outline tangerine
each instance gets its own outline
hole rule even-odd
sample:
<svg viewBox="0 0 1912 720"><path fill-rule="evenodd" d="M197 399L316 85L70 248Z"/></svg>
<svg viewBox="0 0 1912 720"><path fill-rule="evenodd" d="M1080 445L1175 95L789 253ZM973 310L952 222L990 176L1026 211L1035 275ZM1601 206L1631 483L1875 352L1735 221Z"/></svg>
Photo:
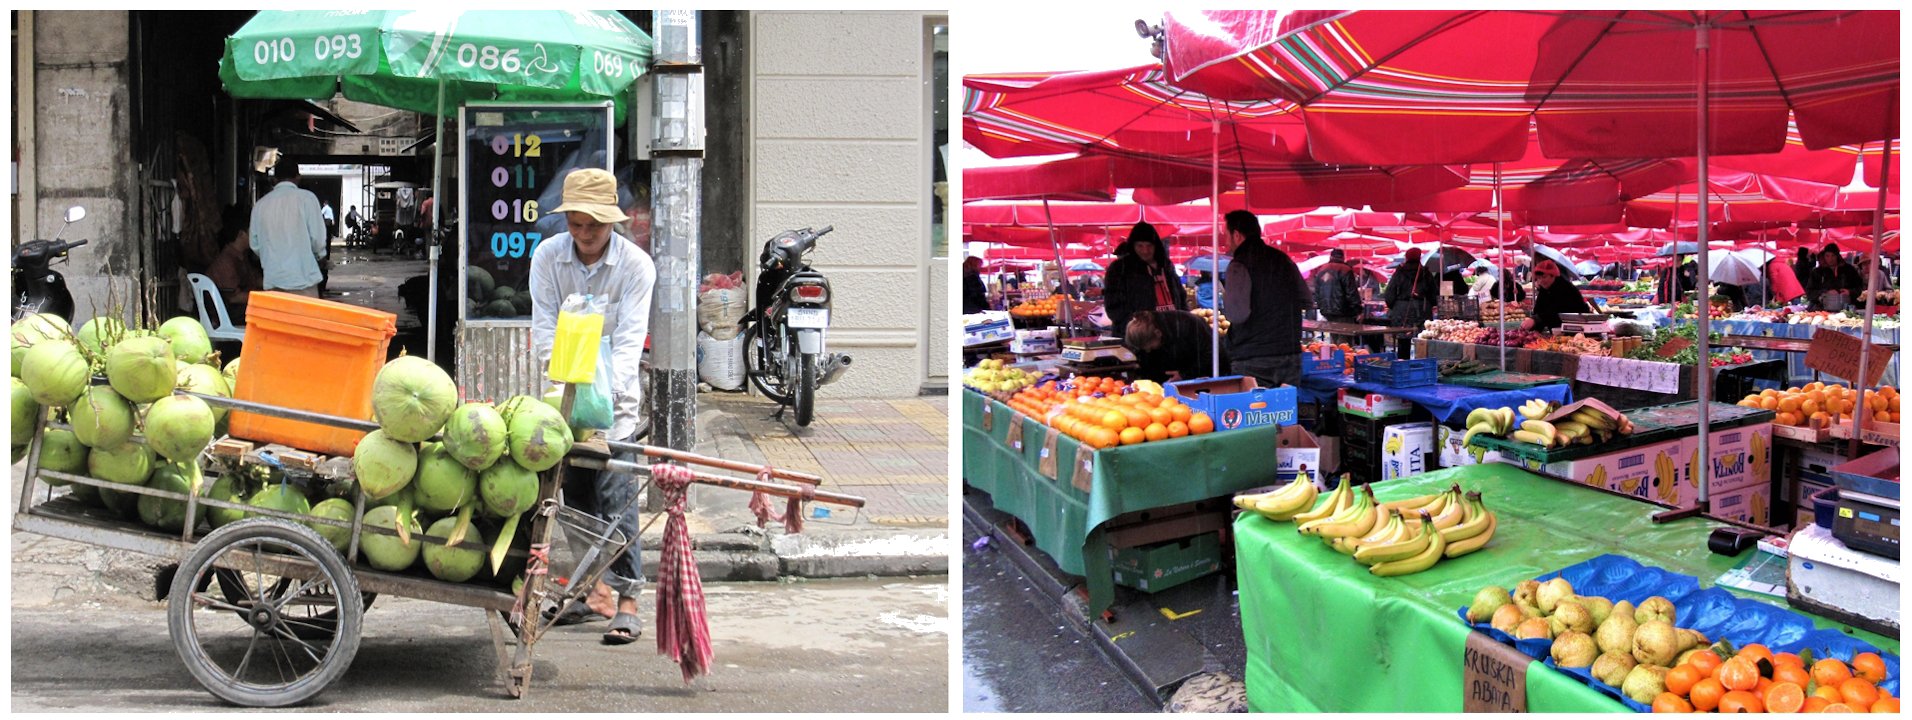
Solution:
<svg viewBox="0 0 1912 720"><path fill-rule="evenodd" d="M1828 687L1835 687L1853 676L1846 664L1836 659L1828 658L1815 662L1810 670L1814 682L1821 686Z"/></svg>
<svg viewBox="0 0 1912 720"><path fill-rule="evenodd" d="M1693 706L1675 692L1667 691L1656 696L1651 706L1654 713L1688 713L1693 711Z"/></svg>
<svg viewBox="0 0 1912 720"><path fill-rule="evenodd" d="M1196 435L1205 434L1211 432L1215 429L1212 419L1205 413L1196 412L1192 416L1188 423L1191 433Z"/></svg>
<svg viewBox="0 0 1912 720"><path fill-rule="evenodd" d="M1717 653L1709 649L1693 653L1686 662L1698 670L1701 678L1711 678L1723 661Z"/></svg>
<svg viewBox="0 0 1912 720"><path fill-rule="evenodd" d="M1128 427L1128 419L1120 412L1111 410L1103 413L1100 418L1101 425L1105 428L1117 431Z"/></svg>
<svg viewBox="0 0 1912 720"><path fill-rule="evenodd" d="M1750 691L1742 690L1734 690L1726 693L1721 699L1718 709L1719 713L1761 713L1765 711L1764 704L1759 697Z"/></svg>
<svg viewBox="0 0 1912 720"><path fill-rule="evenodd" d="M1155 422L1146 426L1144 432L1145 436L1148 441L1158 441L1168 439L1169 432L1166 426L1159 422Z"/></svg>
<svg viewBox="0 0 1912 720"><path fill-rule="evenodd" d="M1718 707L1726 691L1717 678L1706 677L1694 684L1690 695L1691 701L1695 708L1703 712L1710 712Z"/></svg>
<svg viewBox="0 0 1912 720"><path fill-rule="evenodd" d="M1766 691L1763 697L1763 703L1769 712L1780 713L1792 713L1797 712L1804 706L1806 697L1804 691L1799 685L1788 682L1776 683Z"/></svg>
<svg viewBox="0 0 1912 720"><path fill-rule="evenodd" d="M1896 714L1901 712L1899 699L1893 697L1887 696L1881 698L1871 706L1869 710L1873 713L1891 713Z"/></svg>
<svg viewBox="0 0 1912 720"><path fill-rule="evenodd" d="M1857 711L1850 706L1842 703L1829 703L1819 712L1828 713L1851 713Z"/></svg>
<svg viewBox="0 0 1912 720"><path fill-rule="evenodd" d="M1668 691L1683 697L1689 694L1701 677L1697 669L1689 664L1683 664L1666 673L1664 680L1664 686Z"/></svg>
<svg viewBox="0 0 1912 720"><path fill-rule="evenodd" d="M1172 411L1158 407L1147 410L1147 412L1154 424L1158 424L1165 425L1174 420Z"/></svg>
<svg viewBox="0 0 1912 720"><path fill-rule="evenodd" d="M1789 682L1798 685L1803 688L1809 685L1811 681L1810 674L1800 666L1788 664L1776 664L1773 673L1773 680L1777 683Z"/></svg>
<svg viewBox="0 0 1912 720"><path fill-rule="evenodd" d="M1803 660L1799 655L1789 652L1772 653L1772 661L1776 667L1789 665L1793 667L1804 668Z"/></svg>
<svg viewBox="0 0 1912 720"><path fill-rule="evenodd" d="M1173 421L1167 426L1169 438L1180 438L1189 435L1189 429L1186 423L1179 421Z"/></svg>
<svg viewBox="0 0 1912 720"><path fill-rule="evenodd" d="M1128 426L1135 428L1144 428L1153 421L1147 413L1130 407L1120 410L1126 419Z"/></svg>
<svg viewBox="0 0 1912 720"><path fill-rule="evenodd" d="M1813 695L1832 703L1838 703L1843 701L1843 697L1840 693L1836 684L1830 685L1815 685L1812 690Z"/></svg>
<svg viewBox="0 0 1912 720"><path fill-rule="evenodd" d="M1140 443L1146 441L1146 436L1144 432L1141 428L1133 427L1128 427L1121 431L1119 437L1122 445L1131 445Z"/></svg>
<svg viewBox="0 0 1912 720"><path fill-rule="evenodd" d="M1186 405L1177 404L1170 408L1173 420L1187 423L1192 417L1194 411Z"/></svg>
<svg viewBox="0 0 1912 720"><path fill-rule="evenodd" d="M1881 698L1879 692L1873 683L1862 678L1854 677L1845 680L1839 684L1838 688L1845 703L1856 708L1869 708Z"/></svg>
<svg viewBox="0 0 1912 720"><path fill-rule="evenodd" d="M1851 666L1855 676L1876 684L1882 682L1886 679L1887 671L1882 659L1879 655L1871 652L1862 652L1854 656Z"/></svg>
<svg viewBox="0 0 1912 720"><path fill-rule="evenodd" d="M1754 664L1742 656L1725 661L1718 670L1715 677L1719 680L1724 687L1730 691L1747 691L1755 688L1760 678L1758 670Z"/></svg>
<svg viewBox="0 0 1912 720"><path fill-rule="evenodd" d="M1804 703L1800 711L1804 713L1817 713L1822 712L1831 703L1822 697L1809 695L1804 699Z"/></svg>

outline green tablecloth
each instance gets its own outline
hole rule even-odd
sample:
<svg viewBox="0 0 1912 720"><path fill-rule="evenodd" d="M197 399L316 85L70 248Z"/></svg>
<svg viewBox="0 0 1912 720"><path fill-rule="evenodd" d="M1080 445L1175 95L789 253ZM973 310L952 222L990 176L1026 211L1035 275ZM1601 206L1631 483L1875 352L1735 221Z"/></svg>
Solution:
<svg viewBox="0 0 1912 720"><path fill-rule="evenodd" d="M1277 523L1246 513L1235 522L1240 606L1247 652L1246 682L1252 710L1283 712L1461 712L1462 659L1468 628L1455 613L1482 587L1493 583L1504 587L1608 553L1624 554L1642 563L1698 577L1705 588L1739 560L1708 552L1705 537L1721 524L1697 518L1654 525L1652 506L1533 475L1508 465L1495 463L1445 470L1373 485L1377 499L1385 501L1435 493L1455 482L1482 493L1499 518L1496 535L1486 548L1407 577L1379 578L1315 538L1299 536L1291 523ZM1534 662L1527 671L1528 709L1535 712L1626 711L1623 705L1568 676ZM1896 654L1899 642L1859 630L1853 635ZM1784 606L1784 600L1736 591L1737 595ZM1819 627L1845 628L1835 622L1813 617Z"/></svg>
<svg viewBox="0 0 1912 720"><path fill-rule="evenodd" d="M990 494L995 507L1020 519L1028 528L1038 548L1049 554L1063 571L1084 576L1091 590L1091 609L1098 612L1114 600L1108 553L1098 528L1112 518L1125 513L1220 497L1273 482L1277 426L1247 428L1091 452L1089 475L1079 488L1073 470L1080 443L1065 435L1056 436L1056 475L1041 473L1045 439L1050 428L978 393L965 390L961 394L963 425L963 477L967 484ZM1009 444L1010 425L1020 423L1023 441L1020 451ZM982 429L985 407L991 418L991 429Z"/></svg>

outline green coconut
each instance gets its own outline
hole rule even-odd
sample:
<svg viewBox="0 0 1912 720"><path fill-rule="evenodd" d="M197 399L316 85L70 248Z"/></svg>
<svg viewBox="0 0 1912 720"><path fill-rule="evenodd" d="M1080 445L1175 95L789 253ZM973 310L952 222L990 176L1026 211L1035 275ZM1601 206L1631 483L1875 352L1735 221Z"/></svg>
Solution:
<svg viewBox="0 0 1912 720"><path fill-rule="evenodd" d="M180 532L184 526L187 503L183 501L141 494L137 501L137 511L142 521L149 526L169 532ZM202 476L197 463L159 462L146 487L183 494L192 494L200 489Z"/></svg>
<svg viewBox="0 0 1912 720"><path fill-rule="evenodd" d="M69 419L78 440L88 447L119 447L127 443L132 436L134 428L134 410L131 404L108 386L89 386L81 398L73 404L69 412Z"/></svg>
<svg viewBox="0 0 1912 720"><path fill-rule="evenodd" d="M237 382L241 358L235 357L224 366L222 373L227 382L228 386L236 393L237 389Z"/></svg>
<svg viewBox="0 0 1912 720"><path fill-rule="evenodd" d="M152 336L126 338L107 351L106 371L109 382L116 391L135 404L149 403L171 394L175 387L177 371L170 343L163 338Z"/></svg>
<svg viewBox="0 0 1912 720"><path fill-rule="evenodd" d="M71 474L85 474L87 467L88 448L80 442L73 431L62 429L49 429L43 434L39 461L41 469ZM53 486L68 485L67 481L47 478L46 482Z"/></svg>
<svg viewBox="0 0 1912 720"><path fill-rule="evenodd" d="M508 432L505 421L496 409L485 403L467 403L455 409L445 426L443 434L445 451L459 463L473 471L480 471L492 465L507 449Z"/></svg>
<svg viewBox="0 0 1912 720"><path fill-rule="evenodd" d="M443 514L456 511L476 496L477 478L475 473L452 456L444 445L437 443L426 443L419 454L418 469L411 488L416 506L432 513Z"/></svg>
<svg viewBox="0 0 1912 720"><path fill-rule="evenodd" d="M123 519L138 520L137 502L140 495L130 492L123 492L105 488L96 488L101 504L114 514Z"/></svg>
<svg viewBox="0 0 1912 720"><path fill-rule="evenodd" d="M250 506L278 511L296 515L307 515L311 509L311 504L304 494L296 488L284 483L280 484L270 484L251 496L246 502ZM256 513L248 513L248 517L256 516Z"/></svg>
<svg viewBox="0 0 1912 720"><path fill-rule="evenodd" d="M233 475L223 475L215 481L207 491L205 496L210 499L241 504L246 504L241 481ZM220 508L208 508L208 520L212 527L216 528L245 518L247 513L243 510Z"/></svg>
<svg viewBox="0 0 1912 720"><path fill-rule="evenodd" d="M17 464L25 460L30 450L30 445L12 445L11 450L12 457L11 462Z"/></svg>
<svg viewBox="0 0 1912 720"><path fill-rule="evenodd" d="M17 378L11 378L11 445L25 445L31 441L40 419L40 405L34 398L32 392L25 383Z"/></svg>
<svg viewBox="0 0 1912 720"><path fill-rule="evenodd" d="M88 472L91 477L116 483L131 485L144 485L149 479L155 464L155 454L143 444L129 442L117 448L95 448L87 455Z"/></svg>
<svg viewBox="0 0 1912 720"><path fill-rule="evenodd" d="M479 474L479 494L487 512L493 516L503 518L515 516L529 509L536 503L538 492L538 480L534 472L509 459L504 459Z"/></svg>
<svg viewBox="0 0 1912 720"><path fill-rule="evenodd" d="M526 396L517 396L508 401L504 414L508 436L508 449L511 457L520 465L533 472L542 472L556 465L570 450L573 440L569 425L558 411L538 399Z"/></svg>
<svg viewBox="0 0 1912 720"><path fill-rule="evenodd" d="M211 341L203 326L194 318L182 316L169 319L158 328L158 334L170 342L175 357L189 363L200 363L213 352Z"/></svg>
<svg viewBox="0 0 1912 720"><path fill-rule="evenodd" d="M205 395L231 398L231 389L225 378L218 369L202 364L188 364L178 371L176 378L177 387L186 391ZM224 418L227 412L225 408L217 406L211 406L216 421Z"/></svg>
<svg viewBox="0 0 1912 720"><path fill-rule="evenodd" d="M12 373L16 378L20 375L25 352L43 340L54 338L71 339L71 328L63 318L49 313L39 313L25 317L11 324Z"/></svg>
<svg viewBox="0 0 1912 720"><path fill-rule="evenodd" d="M75 484L69 488L69 496L84 506L93 507L103 507L103 501L97 488L89 485Z"/></svg>
<svg viewBox="0 0 1912 720"><path fill-rule="evenodd" d="M427 570L436 578L449 582L464 582L476 576L483 567L486 554L483 550L465 547L455 547L438 543L424 542L422 552ZM486 541L479 529L470 524L469 517L454 517L438 519L425 531L428 536L442 540L451 537L462 522L467 528L463 534L462 543L467 544L485 545Z"/></svg>
<svg viewBox="0 0 1912 720"><path fill-rule="evenodd" d="M27 350L22 361L20 378L28 387L34 400L40 404L61 407L68 407L84 392L91 378L89 363L78 347L70 342L56 339L39 343Z"/></svg>
<svg viewBox="0 0 1912 720"><path fill-rule="evenodd" d="M97 316L84 323L76 335L79 342L91 355L100 356L106 354L107 349L130 336L125 323L121 318L112 316Z"/></svg>
<svg viewBox="0 0 1912 720"><path fill-rule="evenodd" d="M364 526L406 533L406 537L395 537L379 533L367 532L361 534L361 549L368 563L376 569L387 571L400 571L408 568L416 562L420 555L424 542L415 535L421 531L415 518L408 512L402 512L397 506L381 506L367 511L363 521ZM400 531L401 517L406 529Z"/></svg>
<svg viewBox="0 0 1912 720"><path fill-rule="evenodd" d="M406 487L412 480L417 470L417 452L413 445L394 439L383 429L366 434L355 447L352 464L360 488L372 499L384 498Z"/></svg>
<svg viewBox="0 0 1912 720"><path fill-rule="evenodd" d="M186 395L169 395L154 402L147 411L144 425L148 441L155 451L170 460L181 462L193 461L211 442L216 423L211 407L200 398Z"/></svg>
<svg viewBox="0 0 1912 720"><path fill-rule="evenodd" d="M313 517L330 519L350 523L355 512L355 508L352 502L341 498L329 498L318 503L312 507L309 513ZM315 522L306 523L340 552L347 551L351 534L351 528Z"/></svg>
<svg viewBox="0 0 1912 720"><path fill-rule="evenodd" d="M467 295L472 298L489 298L495 286L495 282L489 272L479 266L467 266L466 272L467 280Z"/></svg>
<svg viewBox="0 0 1912 720"><path fill-rule="evenodd" d="M374 414L382 429L391 437L403 442L416 443L429 439L442 428L458 404L457 385L444 370L428 360L414 356L402 356L387 363L376 376L373 387L372 400Z"/></svg>

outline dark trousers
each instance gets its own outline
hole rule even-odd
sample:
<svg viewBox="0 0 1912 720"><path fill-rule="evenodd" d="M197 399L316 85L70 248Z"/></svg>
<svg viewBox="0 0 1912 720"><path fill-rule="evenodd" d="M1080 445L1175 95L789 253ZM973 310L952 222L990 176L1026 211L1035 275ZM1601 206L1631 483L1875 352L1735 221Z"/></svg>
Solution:
<svg viewBox="0 0 1912 720"><path fill-rule="evenodd" d="M1261 387L1275 387L1281 385L1298 385L1301 374L1301 357L1299 353L1294 354L1231 359L1231 370L1234 374L1253 377Z"/></svg>
<svg viewBox="0 0 1912 720"><path fill-rule="evenodd" d="M644 582L640 562L640 543L635 540L639 530L639 509L634 498L640 486L632 475L604 470L595 471L572 469L566 471L563 492L564 503L569 507L612 522L620 533L633 540L630 549L610 566L602 579L612 590L623 596L634 598L641 590ZM567 529L567 539L579 559L597 540L584 537L573 537L573 532ZM613 459L626 462L638 462L634 453L616 453ZM568 575L572 568L558 568L560 573ZM621 508L623 512L613 519L609 516Z"/></svg>

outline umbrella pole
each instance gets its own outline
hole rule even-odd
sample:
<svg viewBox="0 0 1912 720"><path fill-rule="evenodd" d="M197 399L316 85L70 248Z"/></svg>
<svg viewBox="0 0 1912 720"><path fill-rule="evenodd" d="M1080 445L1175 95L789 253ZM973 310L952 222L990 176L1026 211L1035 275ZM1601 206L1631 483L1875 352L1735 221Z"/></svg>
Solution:
<svg viewBox="0 0 1912 720"><path fill-rule="evenodd" d="M441 224L440 220L443 203L439 202L443 183L443 143L445 80L441 77L438 84L437 110L435 115L434 138L434 155L432 236L427 239L428 257L428 287L426 337L427 342L426 355L427 359L435 362L437 316L438 312L438 260L441 249L438 241Z"/></svg>
<svg viewBox="0 0 1912 720"><path fill-rule="evenodd" d="M1073 333L1073 319L1070 300L1067 267L1059 241L1058 235L1050 208L1049 198L1043 197L1045 216L1057 261L1059 277L1061 278L1061 293L1064 297L1062 304L1062 314L1065 337Z"/></svg>
<svg viewBox="0 0 1912 720"><path fill-rule="evenodd" d="M1874 234L1868 256L1869 260L1866 274L1867 300L1862 326L1862 351L1859 358L1858 377L1853 380L1854 386L1860 389L1860 401L1853 416L1853 429L1850 444L1850 457L1858 457L1861 440L1860 429L1863 417L1871 411L1865 402L1868 393L1872 391L1867 382L1871 352L1873 323L1876 304L1879 258L1882 244L1883 226L1890 170L1890 155L1891 139L1883 142L1877 206L1874 223Z"/></svg>
<svg viewBox="0 0 1912 720"><path fill-rule="evenodd" d="M1211 254L1215 277L1211 282L1211 294L1214 304L1211 322L1211 377L1220 375L1219 358L1221 347L1219 336L1219 322L1224 317L1222 297L1224 289L1222 279L1221 260L1219 255L1220 219L1219 204L1220 200L1219 185L1219 144L1220 126L1219 121L1211 121L1212 148L1211 153Z"/></svg>
<svg viewBox="0 0 1912 720"><path fill-rule="evenodd" d="M1499 299L1498 316L1498 327L1500 335L1499 350L1499 369L1504 372L1506 368L1506 319L1505 314L1507 298L1506 283L1508 276L1506 271L1505 232L1505 209L1502 203L1501 163L1497 162L1494 165L1494 202L1496 210L1497 236L1497 247L1499 251L1497 259L1497 274L1495 288Z"/></svg>
<svg viewBox="0 0 1912 720"><path fill-rule="evenodd" d="M1710 354L1710 275L1708 262L1696 262L1698 275L1695 303L1698 355L1694 381L1698 406L1697 451L1694 470L1699 473L1697 481L1698 498L1696 507L1654 515L1654 521L1663 522L1695 515L1703 515L1710 511L1710 406L1713 375ZM1710 73L1710 22L1702 21L1696 31L1696 50L1699 54L1698 125L1698 180L1699 192L1698 215L1699 259L1704 261L1710 241L1709 198L1709 138L1708 127L1710 96L1708 77ZM1677 283L1677 264L1674 277Z"/></svg>

